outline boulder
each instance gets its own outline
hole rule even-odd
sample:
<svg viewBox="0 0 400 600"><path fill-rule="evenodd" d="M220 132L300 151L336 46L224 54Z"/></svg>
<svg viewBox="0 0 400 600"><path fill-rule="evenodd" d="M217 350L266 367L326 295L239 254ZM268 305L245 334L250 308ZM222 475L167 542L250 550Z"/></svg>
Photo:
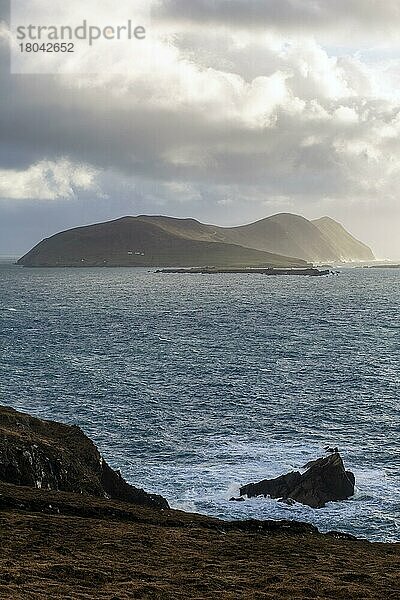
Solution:
<svg viewBox="0 0 400 600"><path fill-rule="evenodd" d="M94 443L77 427L39 419L16 411L10 408L0 407L0 481L17 485L103 497L155 508L168 508L168 502L161 496L148 493L127 483L118 472L113 470L102 457Z"/></svg>
<svg viewBox="0 0 400 600"><path fill-rule="evenodd" d="M274 479L267 479L257 483L251 483L242 487L239 495L248 497L263 496L283 500L292 500L309 506L313 508L322 508L329 502L345 500L354 495L355 478L352 472L346 471L340 453L336 451L326 457L320 458L305 465L305 473L291 472Z"/></svg>

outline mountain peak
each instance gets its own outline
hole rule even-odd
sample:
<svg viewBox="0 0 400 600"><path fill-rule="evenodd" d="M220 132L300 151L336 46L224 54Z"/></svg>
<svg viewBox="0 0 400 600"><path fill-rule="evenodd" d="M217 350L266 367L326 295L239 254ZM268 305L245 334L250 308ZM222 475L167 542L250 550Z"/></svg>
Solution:
<svg viewBox="0 0 400 600"><path fill-rule="evenodd" d="M370 261L375 259L374 255L371 249L365 244L356 238L343 227L343 225L330 217L326 216L312 221L312 222L330 242L330 243L342 261L348 262L356 260L363 261Z"/></svg>

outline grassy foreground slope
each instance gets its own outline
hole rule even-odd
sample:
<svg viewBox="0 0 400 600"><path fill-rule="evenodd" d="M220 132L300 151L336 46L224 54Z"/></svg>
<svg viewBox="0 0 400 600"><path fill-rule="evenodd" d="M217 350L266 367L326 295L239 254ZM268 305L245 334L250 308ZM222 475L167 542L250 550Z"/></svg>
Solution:
<svg viewBox="0 0 400 600"><path fill-rule="evenodd" d="M0 598L14 600L128 600L132 599L163 600L237 600L242 599L289 600L398 600L400 590L400 545L377 544L320 534L309 525L267 522L226 523L213 519L170 510L162 511L59 492L51 492L0 484Z"/></svg>

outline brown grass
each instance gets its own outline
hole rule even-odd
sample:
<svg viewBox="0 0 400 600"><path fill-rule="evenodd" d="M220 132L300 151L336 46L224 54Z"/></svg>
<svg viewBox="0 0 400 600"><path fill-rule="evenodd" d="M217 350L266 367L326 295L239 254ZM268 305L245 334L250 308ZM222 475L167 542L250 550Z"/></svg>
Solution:
<svg viewBox="0 0 400 600"><path fill-rule="evenodd" d="M24 600L80 599L113 600L143 599L240 600L265 599L396 600L400 597L400 545L373 544L318 534L308 527L295 529L280 526L276 531L258 530L258 524L228 525L217 520L173 511L159 511L63 493L52 493L0 484L0 598Z"/></svg>

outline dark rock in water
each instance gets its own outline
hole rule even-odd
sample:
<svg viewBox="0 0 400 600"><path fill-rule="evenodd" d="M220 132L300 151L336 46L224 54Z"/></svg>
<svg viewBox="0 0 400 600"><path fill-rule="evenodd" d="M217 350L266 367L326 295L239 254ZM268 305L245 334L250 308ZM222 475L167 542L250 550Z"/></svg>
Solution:
<svg viewBox="0 0 400 600"><path fill-rule="evenodd" d="M232 497L228 500L231 502L242 502L246 500L242 497L237 497L239 498L233 497Z"/></svg>
<svg viewBox="0 0 400 600"><path fill-rule="evenodd" d="M301 481L301 474L298 472L292 472L274 479L268 480L264 480L258 483L251 483L241 488L240 491L241 496L246 495L250 498L252 497L264 495L275 499L282 498L288 498L291 492Z"/></svg>
<svg viewBox="0 0 400 600"><path fill-rule="evenodd" d="M292 472L274 479L253 483L243 486L240 490L240 496L246 495L250 498L263 495L276 499L296 501L314 508L321 508L328 502L345 500L354 495L355 478L353 473L346 471L340 454L336 452L329 456L311 462L306 465L307 471L303 474L296 472Z"/></svg>
<svg viewBox="0 0 400 600"><path fill-rule="evenodd" d="M23 414L9 408L0 407L0 480L12 484L52 490L78 493L100 497L105 497L145 506L168 508L168 502L160 495L149 494L143 490L130 485L115 471L107 464L92 441L76 426L69 426L50 421L46 421Z"/></svg>

